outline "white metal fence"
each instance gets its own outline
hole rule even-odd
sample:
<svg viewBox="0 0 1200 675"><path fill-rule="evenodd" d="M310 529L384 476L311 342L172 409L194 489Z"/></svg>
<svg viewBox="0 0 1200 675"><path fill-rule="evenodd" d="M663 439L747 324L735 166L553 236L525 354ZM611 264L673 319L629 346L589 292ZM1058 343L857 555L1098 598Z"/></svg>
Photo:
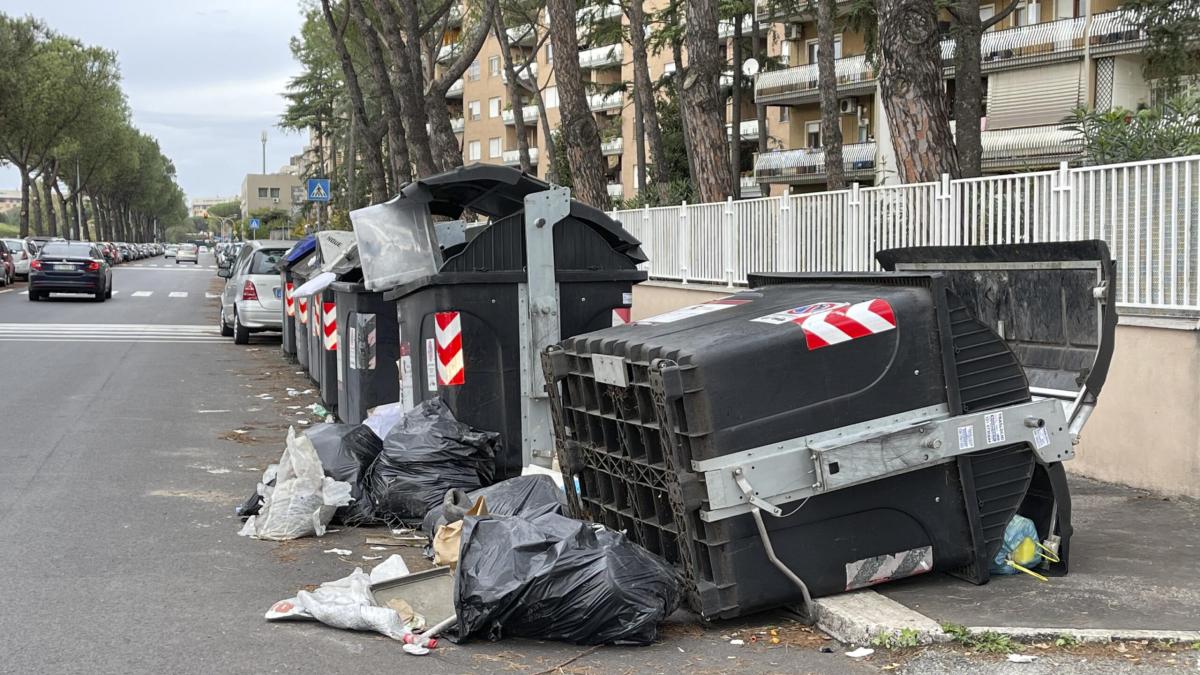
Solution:
<svg viewBox="0 0 1200 675"><path fill-rule="evenodd" d="M1107 241L1118 266L1117 297L1122 308L1175 314L1200 312L1200 156L1078 168L1062 165L1058 170L916 184L886 186L725 202L615 211L611 215L642 241L651 278L732 286L745 283L748 272L792 271L819 272L879 270L873 256L877 250L901 246L1002 244L1100 238Z"/></svg>

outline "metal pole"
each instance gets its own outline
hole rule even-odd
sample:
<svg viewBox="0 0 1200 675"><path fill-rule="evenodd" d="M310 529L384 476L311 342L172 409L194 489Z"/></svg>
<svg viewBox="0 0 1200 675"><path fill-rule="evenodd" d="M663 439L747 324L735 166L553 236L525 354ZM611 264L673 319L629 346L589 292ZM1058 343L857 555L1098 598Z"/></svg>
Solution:
<svg viewBox="0 0 1200 675"><path fill-rule="evenodd" d="M733 49L732 96L730 134L730 148L731 180L730 193L735 200L741 200L740 174L741 158L741 110L742 98L741 94L742 80L742 33L743 15L739 14L734 17L733 36Z"/></svg>
<svg viewBox="0 0 1200 675"><path fill-rule="evenodd" d="M80 191L80 163L77 156L76 167L76 179L75 194L77 213L76 224L79 236L81 239L90 241L91 239L83 229L83 223L82 212L83 206L82 197Z"/></svg>
<svg viewBox="0 0 1200 675"><path fill-rule="evenodd" d="M758 152L764 155L767 151L767 129L766 106L756 102L756 115L758 130ZM760 66L760 73L763 62L762 49L760 45L760 22L758 18L758 0L755 0L754 12L752 25L753 57Z"/></svg>
<svg viewBox="0 0 1200 675"><path fill-rule="evenodd" d="M267 174L266 152L266 147L268 136L265 130L261 132L262 152L262 174L265 175Z"/></svg>

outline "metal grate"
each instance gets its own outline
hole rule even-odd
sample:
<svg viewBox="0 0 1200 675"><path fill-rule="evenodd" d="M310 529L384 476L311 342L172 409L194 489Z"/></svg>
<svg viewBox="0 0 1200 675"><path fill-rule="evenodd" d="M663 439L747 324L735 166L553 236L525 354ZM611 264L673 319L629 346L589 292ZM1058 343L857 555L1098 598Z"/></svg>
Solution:
<svg viewBox="0 0 1200 675"><path fill-rule="evenodd" d="M1109 110L1112 106L1112 100L1115 70L1115 58L1110 57L1097 59L1096 64L1095 105L1096 110L1101 111Z"/></svg>

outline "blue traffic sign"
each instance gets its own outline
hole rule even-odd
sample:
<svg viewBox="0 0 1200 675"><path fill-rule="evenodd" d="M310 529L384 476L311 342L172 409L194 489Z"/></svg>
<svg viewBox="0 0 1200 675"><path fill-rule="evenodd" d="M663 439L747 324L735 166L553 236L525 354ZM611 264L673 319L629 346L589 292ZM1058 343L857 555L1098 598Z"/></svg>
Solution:
<svg viewBox="0 0 1200 675"><path fill-rule="evenodd" d="M260 228L260 221L256 218L251 218L249 224L249 228L252 230L256 230Z"/></svg>
<svg viewBox="0 0 1200 675"><path fill-rule="evenodd" d="M307 200L315 202L330 202L330 180L326 178L311 178L307 180Z"/></svg>

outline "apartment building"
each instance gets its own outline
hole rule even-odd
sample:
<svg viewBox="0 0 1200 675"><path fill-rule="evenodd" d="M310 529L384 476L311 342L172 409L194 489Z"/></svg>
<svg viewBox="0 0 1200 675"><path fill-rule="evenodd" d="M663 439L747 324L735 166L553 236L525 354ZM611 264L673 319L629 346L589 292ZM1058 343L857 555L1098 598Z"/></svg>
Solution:
<svg viewBox="0 0 1200 675"><path fill-rule="evenodd" d="M1045 169L1082 160L1083 144L1076 134L1063 128L1062 121L1077 106L1135 109L1150 102L1151 88L1142 75L1144 36L1118 6L1120 0L1023 0L1015 11L982 36L985 113L982 122L983 169L989 173ZM815 18L809 13L786 17L758 17L764 21L773 20L783 36L780 53L790 67L760 74L755 83L755 102L769 107L771 117L789 120L786 146L755 157L755 178L775 193L824 189L825 181L820 121ZM862 35L846 32L834 43L846 176L869 185L897 182L895 157L880 100L875 67L866 56ZM955 40L948 37L940 43L948 97L953 97ZM981 5L981 17L990 18L1002 3Z"/></svg>
<svg viewBox="0 0 1200 675"><path fill-rule="evenodd" d="M306 196L304 187L298 174L282 172L271 174L247 174L242 183L240 195L241 211L244 216L262 209L280 209L291 212L303 204Z"/></svg>
<svg viewBox="0 0 1200 675"><path fill-rule="evenodd" d="M589 102L598 124L607 165L610 196L616 201L636 195L639 187L631 84L634 78L630 46L617 37L623 33L607 29L622 25L628 33L628 20L618 5L594 4L579 9L576 19L581 44L578 57L589 92ZM461 141L464 163L485 162L519 167L517 119L509 95L500 41L492 34L462 79L448 90L453 128ZM559 127L559 101L553 66L555 56L548 40L540 41L549 19L543 14L540 29L520 25L506 31L515 66L530 62L530 68L519 76L533 79L541 92L551 130ZM758 138L755 103L747 95L741 108L742 120L739 131L744 147L743 196L759 196L759 185L753 175L753 158ZM537 108L530 96L524 94L522 114L531 160L538 176L545 179L550 160L545 151L547 144ZM447 63L455 56L462 29L461 10L455 12L438 58L440 63ZM650 77L656 80L677 70L669 51L649 55ZM773 146L781 146L791 130L786 117L770 117L767 129ZM728 42L734 33L732 23L721 23L719 36ZM648 12L658 9L664 2L653 0L644 3ZM725 90L732 86L732 75L721 78ZM746 37L750 35L752 24L748 19L743 26ZM765 30L761 38L765 46L773 40Z"/></svg>
<svg viewBox="0 0 1200 675"><path fill-rule="evenodd" d="M215 205L232 201L239 201L239 196L222 197L195 197L191 198L191 216L205 218L208 216L208 209Z"/></svg>

